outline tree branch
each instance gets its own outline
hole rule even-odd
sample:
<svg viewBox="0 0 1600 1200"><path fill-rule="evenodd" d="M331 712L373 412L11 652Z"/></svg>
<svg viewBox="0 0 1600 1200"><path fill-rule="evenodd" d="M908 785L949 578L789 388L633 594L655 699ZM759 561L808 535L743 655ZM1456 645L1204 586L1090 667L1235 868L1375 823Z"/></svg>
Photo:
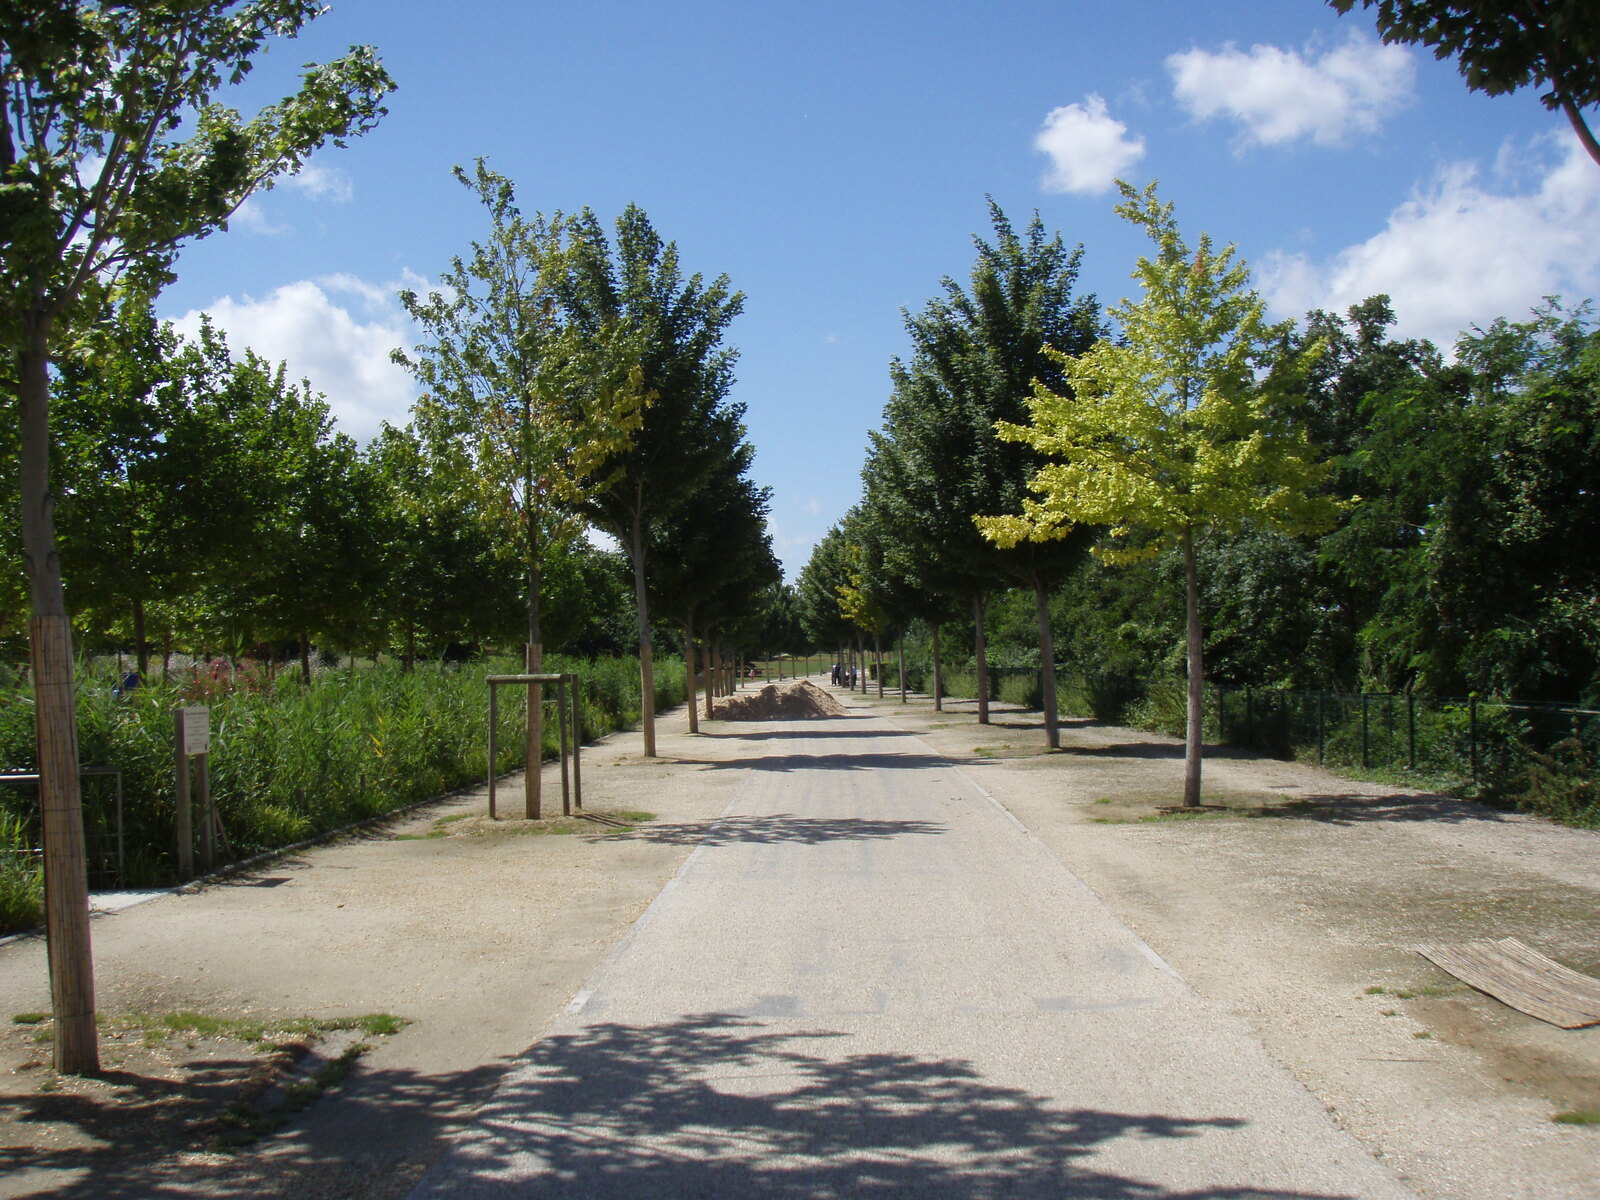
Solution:
<svg viewBox="0 0 1600 1200"><path fill-rule="evenodd" d="M1592 159L1600 166L1600 142L1586 122L1579 108L1565 92L1559 92L1558 96L1563 111L1567 116L1581 144Z"/></svg>

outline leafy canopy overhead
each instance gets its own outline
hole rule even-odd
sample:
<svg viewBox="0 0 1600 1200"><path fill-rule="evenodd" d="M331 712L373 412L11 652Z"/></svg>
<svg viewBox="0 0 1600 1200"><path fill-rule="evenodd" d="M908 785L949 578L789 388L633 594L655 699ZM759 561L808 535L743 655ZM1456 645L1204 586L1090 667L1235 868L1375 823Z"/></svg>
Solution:
<svg viewBox="0 0 1600 1200"><path fill-rule="evenodd" d="M1580 110L1600 104L1600 5L1593 0L1366 0L1358 0L1365 9L1376 9L1378 30L1386 43L1427 44L1438 58L1455 57L1469 88L1497 96L1533 84L1546 89L1540 98L1546 108L1564 112L1588 154L1600 164L1600 146ZM1327 0L1340 14L1348 14L1357 0Z"/></svg>
<svg viewBox="0 0 1600 1200"><path fill-rule="evenodd" d="M166 3L62 3L58 0L6 0L0 7L0 77L6 94L0 110L0 337L9 342L20 335L25 310L52 317L64 311L90 282L127 271L154 287L169 281L178 243L221 227L249 194L298 169L311 150L366 132L386 112L379 100L395 86L370 47L356 47L334 62L307 67L299 92L246 118L212 98L222 85L240 83L268 37L292 37L324 8L312 0Z"/></svg>
<svg viewBox="0 0 1600 1200"><path fill-rule="evenodd" d="M1107 562L1147 556L1205 529L1233 532L1252 524L1284 532L1310 531L1330 526L1339 511L1335 502L1316 494L1330 468L1318 460L1303 431L1285 421L1284 387L1296 365L1279 357L1289 327L1266 323L1261 297L1247 288L1248 270L1230 246L1218 252L1204 235L1192 251L1178 232L1171 205L1158 201L1154 183L1141 192L1122 182L1119 215L1145 229L1155 246L1155 256L1139 258L1134 274L1144 294L1108 310L1121 329L1119 342L1101 341L1077 359L1055 354L1073 394L1066 397L1039 383L1029 403L1031 424L1000 423L1000 437L1027 443L1050 458L1036 473L1020 514L975 518L982 532L1001 546L1061 537L1076 524L1112 526L1113 540L1095 550ZM1133 546L1122 540L1136 529L1154 532L1157 538Z"/></svg>

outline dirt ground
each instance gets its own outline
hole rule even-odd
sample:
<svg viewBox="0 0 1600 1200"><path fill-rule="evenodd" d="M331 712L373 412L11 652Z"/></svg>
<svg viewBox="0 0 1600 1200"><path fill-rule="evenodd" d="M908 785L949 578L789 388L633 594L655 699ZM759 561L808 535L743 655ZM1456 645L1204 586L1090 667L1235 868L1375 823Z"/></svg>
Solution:
<svg viewBox="0 0 1600 1200"><path fill-rule="evenodd" d="M169 896L93 921L106 1074L95 1080L55 1079L40 1025L11 1021L48 1008L43 945L36 937L0 947L0 1197L402 1197L513 1059L538 1038L730 802L759 751L759 729L721 719L690 738L682 709L659 722L659 759L643 760L637 733L585 751L586 806L609 821L488 822L482 791L443 800L383 826L187 895ZM1062 752L1046 753L1038 716L997 707L992 726L977 726L970 704L833 693L852 709L882 715L960 764L1207 998L1245 1016L1271 1049L1341 1121L1426 1197L1592 1199L1600 1194L1600 1128L1553 1123L1555 1112L1600 1108L1600 1029L1559 1031L1459 985L1414 952L1417 943L1512 936L1576 968L1600 974L1600 837L1455 801L1341 779L1300 765L1222 755L1207 762L1207 817L1170 819L1181 781L1181 746L1156 736L1076 721L1064 726ZM300 1033L273 1051L218 1033L155 1030L154 1015L188 1012L276 1021L389 1013L411 1022L394 1034ZM319 1100L283 1080L313 1078L351 1045L371 1045ZM223 1151L240 1112L260 1114L258 1142ZM547 767L546 809L559 811L559 788ZM764 711L749 685L741 703Z"/></svg>

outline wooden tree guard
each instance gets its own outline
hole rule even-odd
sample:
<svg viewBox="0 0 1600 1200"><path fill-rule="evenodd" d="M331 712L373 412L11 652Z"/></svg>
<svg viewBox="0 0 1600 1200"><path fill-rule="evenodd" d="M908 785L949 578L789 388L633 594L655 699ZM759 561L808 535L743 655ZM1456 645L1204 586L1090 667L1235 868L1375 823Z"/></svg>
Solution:
<svg viewBox="0 0 1600 1200"><path fill-rule="evenodd" d="M64 615L34 617L30 622L39 764L47 949L55 1030L53 1050L53 1067L64 1074L89 1074L99 1069L86 865L77 747L70 623Z"/></svg>
<svg viewBox="0 0 1600 1200"><path fill-rule="evenodd" d="M581 706L577 675L572 673L549 674L492 675L487 677L489 689L488 747L488 803L490 819L497 819L497 688L501 685L524 685L536 696L535 687L553 683L557 688L556 715L559 733L563 815L571 815L574 808L582 810L580 758L582 738ZM531 774L539 773L542 763L542 747L530 755L526 770ZM571 755L571 781L569 790L568 763L569 743ZM529 819L538 819L539 811L526 813Z"/></svg>

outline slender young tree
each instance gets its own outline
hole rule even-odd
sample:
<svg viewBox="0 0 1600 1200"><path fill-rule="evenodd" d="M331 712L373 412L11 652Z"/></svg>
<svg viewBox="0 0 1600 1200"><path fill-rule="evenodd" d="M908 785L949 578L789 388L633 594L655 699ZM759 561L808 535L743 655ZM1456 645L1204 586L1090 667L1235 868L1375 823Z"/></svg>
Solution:
<svg viewBox="0 0 1600 1200"><path fill-rule="evenodd" d="M1143 229L1154 245L1153 257L1140 257L1134 273L1143 295L1109 310L1121 329L1118 341L1102 341L1077 359L1058 355L1072 398L1040 384L1029 403L1030 424L1001 424L999 436L1031 445L1051 460L1037 472L1020 514L973 518L984 534L1002 546L1055 539L1082 524L1114 527L1111 539L1095 548L1110 563L1147 557L1174 543L1181 551L1185 576L1188 673L1188 711L1184 806L1200 804L1203 700L1203 641L1194 543L1209 530L1229 532L1252 526L1287 533L1315 533L1333 526L1342 505L1320 493L1331 466L1319 460L1303 431L1285 418L1297 363L1281 355L1290 327L1266 323L1264 302L1248 286L1248 271L1229 246L1218 253L1204 235L1192 251L1182 239L1170 205L1158 201L1154 183L1141 192L1124 183L1118 214ZM1134 529L1154 534L1135 549L1119 542Z"/></svg>
<svg viewBox="0 0 1600 1200"><path fill-rule="evenodd" d="M579 508L611 478L596 466L624 449L640 423L644 397L630 352L617 346L618 324L607 319L581 331L567 322L558 299L567 270L566 218L522 215L510 180L494 172L480 158L471 176L459 165L453 173L487 208L492 226L487 240L472 243L470 258L455 258L439 292L402 292L400 301L430 337L411 357L397 350L395 360L411 369L426 390L415 406L417 428L441 452L453 445L465 452L486 499L500 504L512 519L525 573L526 617L525 669L532 675L542 672L541 568L552 545L573 533ZM525 817L539 817L543 703L537 683L527 690Z"/></svg>
<svg viewBox="0 0 1600 1200"><path fill-rule="evenodd" d="M269 37L292 36L323 9L318 0L195 0L180 4L126 4L100 0L13 0L0 13L0 318L0 342L14 358L20 431L22 533L32 612L31 629L45 847L45 882L57 1070L91 1072L98 1064L78 773L71 639L51 505L50 362L61 352L85 301L99 296L120 273L153 290L169 280L179 244L221 228L249 194L298 167L315 148L367 131L384 112L380 100L394 85L369 47L307 70L299 92L245 120L215 99L225 85L240 82Z"/></svg>

